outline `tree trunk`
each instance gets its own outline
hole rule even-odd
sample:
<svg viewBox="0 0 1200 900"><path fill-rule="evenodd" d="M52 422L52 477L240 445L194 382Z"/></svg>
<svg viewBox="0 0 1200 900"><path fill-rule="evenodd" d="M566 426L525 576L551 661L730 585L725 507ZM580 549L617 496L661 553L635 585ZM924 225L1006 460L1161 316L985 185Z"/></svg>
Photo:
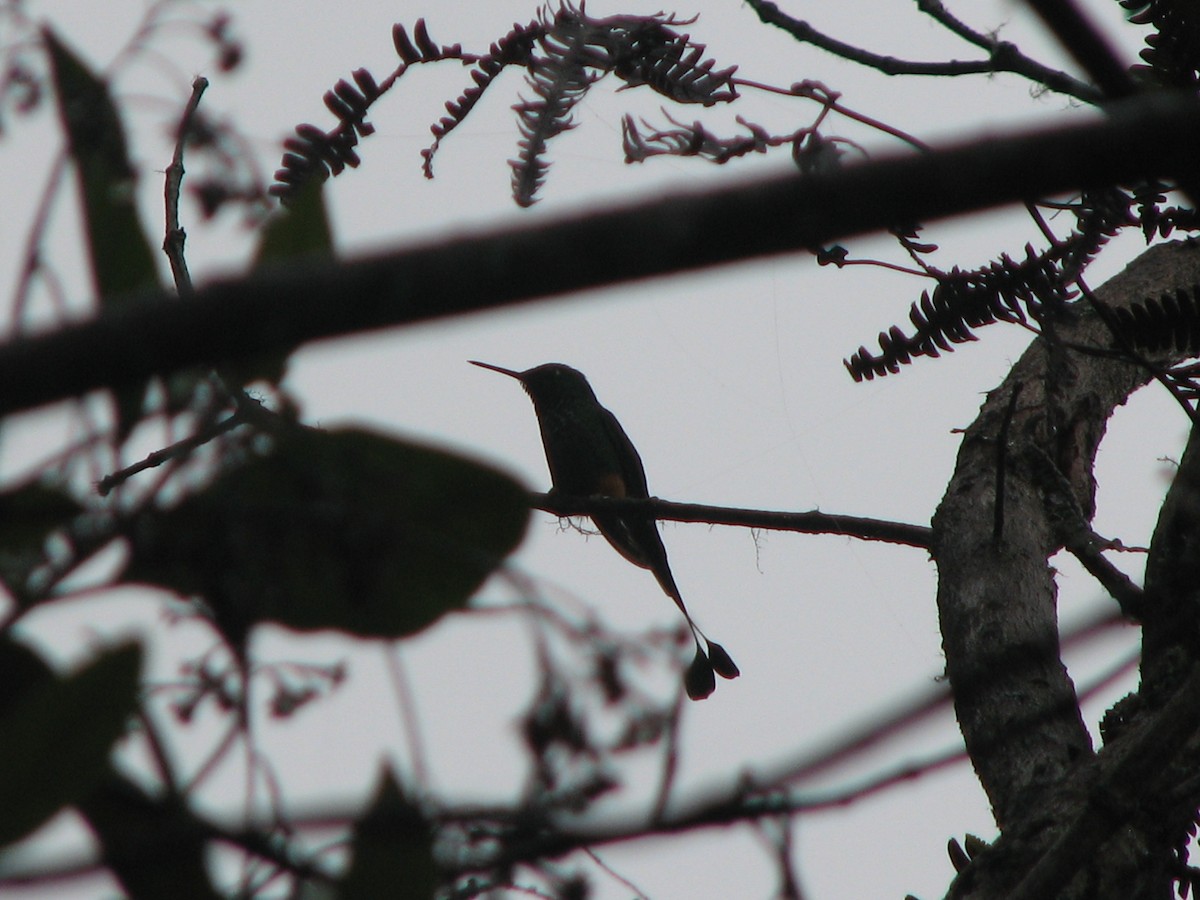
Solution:
<svg viewBox="0 0 1200 900"><path fill-rule="evenodd" d="M1109 349L1114 343L1100 316L1081 301L1078 314L1033 343L999 387L991 392L963 439L954 474L934 519L934 555L939 571L938 603L947 669L966 746L1001 831L1000 839L962 871L949 892L954 898L1169 897L1178 862L1173 850L1186 835L1200 790L1179 796L1181 770L1200 723L1200 680L1189 656L1150 703L1123 702L1120 726L1097 753L1082 721L1075 689L1060 658L1054 573L1048 561L1094 514L1094 459L1110 413L1152 376L1145 368L1070 349L1074 344ZM1200 283L1200 249L1187 242L1153 247L1095 293L1106 306L1118 307ZM1148 632L1154 613L1140 608ZM1197 616L1186 618L1195 632Z"/></svg>

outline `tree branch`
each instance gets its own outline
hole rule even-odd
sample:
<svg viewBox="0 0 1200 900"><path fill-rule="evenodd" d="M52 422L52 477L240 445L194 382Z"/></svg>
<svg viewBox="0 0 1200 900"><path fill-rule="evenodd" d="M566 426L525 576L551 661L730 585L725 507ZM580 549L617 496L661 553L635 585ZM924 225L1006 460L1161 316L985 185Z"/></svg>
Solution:
<svg viewBox="0 0 1200 900"><path fill-rule="evenodd" d="M1058 540L1104 588L1117 603L1123 615L1135 621L1143 622L1146 611L1144 592L1102 554L1102 550L1115 547L1114 542L1104 540L1091 528L1070 482L1041 448L1031 446L1026 448L1025 462L1030 476L1041 492L1049 522Z"/></svg>
<svg viewBox="0 0 1200 900"><path fill-rule="evenodd" d="M167 167L164 188L164 196L166 231L162 247L169 260L175 284L180 296L186 298L191 295L193 287L184 252L186 233L180 222L179 205L182 183L185 172L183 162L185 146L193 128L200 100L209 83L205 77L197 76L193 82L191 96L180 121L177 132L176 145L171 164Z"/></svg>
<svg viewBox="0 0 1200 900"><path fill-rule="evenodd" d="M1071 0L1029 0L1029 4L1058 39L1063 46L1095 81L1108 99L1122 99L1137 94L1137 88L1127 69L1121 62L1116 51L1107 40L1080 11Z"/></svg>
<svg viewBox="0 0 1200 900"><path fill-rule="evenodd" d="M165 293L106 310L94 320L39 337L25 337L0 346L0 415L107 387L139 383L154 374L290 349L308 341L389 326L427 321L588 288L798 251L915 219L921 221L1084 187L1123 182L1190 167L1200 136L1200 104L1192 97L1156 94L1114 110L1108 120L861 164L819 178L788 174L562 218L539 225L503 229L404 249L344 264L291 264L200 289L191 303L165 302Z"/></svg>
<svg viewBox="0 0 1200 900"><path fill-rule="evenodd" d="M1101 92L1061 71L1049 68L1024 55L1011 43L983 37L949 15L940 3L918 0L918 7L956 34L988 51L987 59L966 61L955 60L924 62L905 60L874 53L823 34L806 22L783 13L772 0L745 0L762 22L782 29L802 43L810 44L845 59L875 69L888 75L951 76L985 73L1011 72L1043 85L1048 89L1071 96L1088 103L1098 103L1104 98Z"/></svg>
<svg viewBox="0 0 1200 900"><path fill-rule="evenodd" d="M715 506L667 501L657 498L566 497L553 494L533 494L531 499L533 507L561 516L590 515L594 512L608 511L639 514L659 520L708 524L803 533L844 535L865 540L887 542L923 548L930 547L932 531L929 527L867 518L818 512L785 512Z"/></svg>
<svg viewBox="0 0 1200 900"><path fill-rule="evenodd" d="M1053 844L1027 872L1014 891L1006 895L1011 900L1029 900L1062 895L1063 890L1083 867L1102 855L1100 849L1119 829L1126 828L1136 819L1146 816L1145 800L1162 792L1167 787L1162 784L1164 774L1176 772L1172 764L1181 749L1200 727L1200 668L1194 670L1170 701L1157 715L1147 720L1135 734L1129 734L1106 755L1100 776L1095 778L1080 810Z"/></svg>

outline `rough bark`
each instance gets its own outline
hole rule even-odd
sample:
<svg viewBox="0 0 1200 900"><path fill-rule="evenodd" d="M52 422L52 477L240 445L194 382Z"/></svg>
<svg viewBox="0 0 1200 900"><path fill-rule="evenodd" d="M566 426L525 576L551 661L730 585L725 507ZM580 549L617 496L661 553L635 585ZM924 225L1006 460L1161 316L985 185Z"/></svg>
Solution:
<svg viewBox="0 0 1200 900"><path fill-rule="evenodd" d="M1196 804L1161 783L1167 764L1184 762L1192 734L1200 727L1200 708L1179 698L1200 693L1200 678L1186 665L1152 709L1129 709L1120 736L1095 753L1081 717L1074 687L1060 659L1054 573L1048 559L1063 546L1066 531L1091 518L1094 508L1093 460L1111 412L1152 376L1143 368L1070 349L1070 345L1110 348L1113 341L1097 314L1082 305L1077 318L1056 325L1054 338L1035 341L998 388L990 393L974 423L965 432L953 477L934 521L933 551L939 570L938 603L946 665L966 746L1000 829L1001 838L967 867L950 890L953 897L1168 897L1172 856L1164 843L1178 839L1180 810ZM1095 293L1107 306L1119 306L1200 283L1200 249L1187 242L1153 247ZM1144 791L1172 795L1173 825L1164 835L1161 808L1147 809Z"/></svg>

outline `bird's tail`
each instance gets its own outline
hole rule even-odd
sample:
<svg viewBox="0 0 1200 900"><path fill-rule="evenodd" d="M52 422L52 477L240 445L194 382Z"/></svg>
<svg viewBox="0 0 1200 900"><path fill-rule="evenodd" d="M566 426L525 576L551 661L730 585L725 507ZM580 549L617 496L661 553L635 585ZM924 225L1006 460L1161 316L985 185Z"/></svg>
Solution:
<svg viewBox="0 0 1200 900"><path fill-rule="evenodd" d="M610 543L628 561L653 573L664 592L674 601L688 623L696 644L696 655L685 676L685 687L690 698L694 700L706 698L715 690L715 674L727 679L736 678L741 672L728 653L720 644L710 641L690 616L668 564L665 549L658 534L656 524L650 521L648 530L640 523L634 525L620 517L593 516L593 520Z"/></svg>
<svg viewBox="0 0 1200 900"><path fill-rule="evenodd" d="M668 566L664 564L650 567L664 592L672 598L684 616L696 642L696 654L685 676L685 687L689 697L694 700L704 699L714 691L716 685L715 674L729 680L740 676L740 670L723 646L710 640L696 624L688 611Z"/></svg>
<svg viewBox="0 0 1200 900"><path fill-rule="evenodd" d="M696 654L685 675L685 689L690 699L697 700L704 699L714 691L716 686L715 675L720 674L723 678L732 679L739 675L740 671L730 656L720 644L705 639L705 648L701 646L698 636Z"/></svg>

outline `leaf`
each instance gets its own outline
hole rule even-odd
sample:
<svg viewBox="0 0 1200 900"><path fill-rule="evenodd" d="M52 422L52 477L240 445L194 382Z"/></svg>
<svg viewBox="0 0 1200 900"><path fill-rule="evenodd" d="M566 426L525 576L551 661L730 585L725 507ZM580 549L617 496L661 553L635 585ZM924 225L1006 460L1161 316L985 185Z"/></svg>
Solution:
<svg viewBox="0 0 1200 900"><path fill-rule="evenodd" d="M255 623L269 620L297 630L335 629L366 637L397 637L414 634L464 603L523 537L529 513L526 491L508 476L457 456L361 430L323 431L299 427L279 437L273 452L219 478L212 486L170 511L149 515L136 527L127 578L161 584L184 594L200 594L210 603L219 627L238 645Z"/></svg>
<svg viewBox="0 0 1200 900"><path fill-rule="evenodd" d="M289 194L285 204L263 228L255 255L254 269L258 270L275 265L333 256L333 239L324 198L323 180L315 179L301 186L294 194ZM280 352L264 354L244 361L235 366L222 367L222 376L227 383L245 385L259 380L275 385L283 379L290 350Z"/></svg>
<svg viewBox="0 0 1200 900"><path fill-rule="evenodd" d="M428 824L414 806L406 800L389 769L385 774L369 812L356 824L352 844L352 863L340 886L339 896L344 899L388 897L398 900L426 900L434 896L440 880L432 855L432 836Z"/></svg>
<svg viewBox="0 0 1200 900"><path fill-rule="evenodd" d="M33 567L44 559L43 548L47 537L56 529L64 526L82 510L81 506L66 494L51 486L34 481L0 494L0 579L18 593Z"/></svg>
<svg viewBox="0 0 1200 900"><path fill-rule="evenodd" d="M113 768L105 744L98 764L90 763L96 777L69 800L77 806L103 846L103 858L111 873L120 881L129 897L170 897L174 900L216 900L206 872L206 846L211 833L189 814L178 797L165 796L155 800ZM40 656L24 645L0 637L0 734L9 735L12 723L21 721L28 709L50 708L40 701L58 702L64 684ZM42 785L60 786L60 771L52 774L32 773L39 780L32 783L40 793ZM75 739L76 723L68 723L72 730L71 739L47 746L69 748ZM97 679L124 694L115 679ZM126 663L109 663L109 673L114 673ZM87 702L77 702L65 713L77 712ZM137 647L126 647L109 654L117 657ZM103 701L96 707L106 715L110 705ZM74 761L67 759L68 771L75 771Z"/></svg>
<svg viewBox="0 0 1200 900"><path fill-rule="evenodd" d="M105 775L112 746L123 733L127 720L136 708L142 654L138 644L127 644L109 651L74 675L56 679L33 652L9 641L0 643L0 670L5 676L5 692L13 691L11 697L0 709L0 811L0 845L11 843L31 833L65 806L85 797Z"/></svg>
<svg viewBox="0 0 1200 900"><path fill-rule="evenodd" d="M332 256L333 241L324 198L323 183L318 181L308 184L291 196L279 213L264 226L255 258L255 269L274 263L294 261L299 256Z"/></svg>
<svg viewBox="0 0 1200 900"><path fill-rule="evenodd" d="M120 882L124 896L135 898L170 898L174 900L220 900L221 895L214 890L207 869L208 845L214 831L190 813L182 797L168 793L153 796L110 766L106 778L77 804L101 847L102 857L108 870Z"/></svg>
<svg viewBox="0 0 1200 900"><path fill-rule="evenodd" d="M139 294L158 289L159 281L154 258L136 207L136 173L129 160L121 118L104 81L93 74L47 27L42 32L51 60L57 106L77 176L84 214L84 223L95 290L103 306L113 308L135 301ZM134 388L117 395L119 431L125 436L140 417L144 387Z"/></svg>

